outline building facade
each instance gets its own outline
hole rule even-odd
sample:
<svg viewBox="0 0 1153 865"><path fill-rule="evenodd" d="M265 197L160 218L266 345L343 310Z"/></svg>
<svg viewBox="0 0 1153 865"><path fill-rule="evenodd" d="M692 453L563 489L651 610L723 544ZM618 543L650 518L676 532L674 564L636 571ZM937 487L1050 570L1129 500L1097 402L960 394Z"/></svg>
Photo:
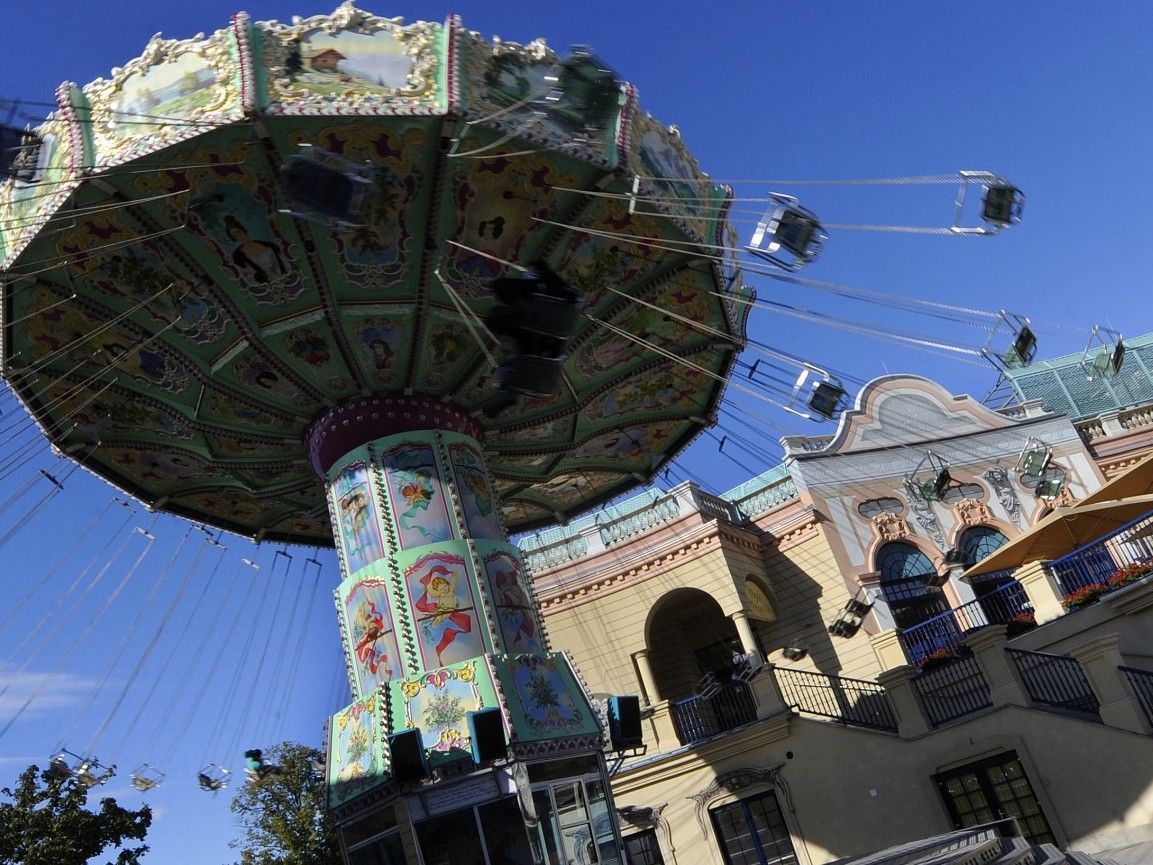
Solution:
<svg viewBox="0 0 1153 865"><path fill-rule="evenodd" d="M1142 514L1131 510L1093 556L1099 594L1080 608L1069 598L1086 583L1026 557L1016 567L966 575L980 560L1062 516L1149 453L1153 435L1153 401L1142 401L1148 338L1130 347L1132 382L1112 382L1115 403L1084 417L1067 401L1057 413L1037 384L1010 408L995 410L916 376L887 376L866 384L832 436L787 438L784 464L718 497L690 483L640 496L561 528L521 539L550 635L572 655L593 695L641 694L645 748L609 757L628 861L639 864L823 863L1006 817L1031 842L1098 852L1153 838L1153 580L1141 576L1153 550L1144 547ZM1045 370L1064 392L1081 371L1079 357L1050 362ZM1124 566L1132 579L1108 582Z"/></svg>

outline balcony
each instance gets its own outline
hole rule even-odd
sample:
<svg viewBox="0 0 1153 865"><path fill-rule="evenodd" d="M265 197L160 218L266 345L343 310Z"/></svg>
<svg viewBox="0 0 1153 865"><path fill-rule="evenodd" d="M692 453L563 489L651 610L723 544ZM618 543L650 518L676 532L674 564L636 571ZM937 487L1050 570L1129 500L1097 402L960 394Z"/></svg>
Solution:
<svg viewBox="0 0 1153 865"><path fill-rule="evenodd" d="M687 745L719 734L751 722L757 719L757 705L751 689L745 682L733 681L721 686L713 695L706 697L697 695L670 704L670 711L678 739L682 745Z"/></svg>
<svg viewBox="0 0 1153 865"><path fill-rule="evenodd" d="M1015 581L1010 581L975 600L936 615L916 625L899 631L900 640L910 664L916 666L926 657L942 650L957 653L961 648L964 634L977 628L992 624L1006 624L1012 628L1030 627L1032 623L1031 610L1025 590Z"/></svg>

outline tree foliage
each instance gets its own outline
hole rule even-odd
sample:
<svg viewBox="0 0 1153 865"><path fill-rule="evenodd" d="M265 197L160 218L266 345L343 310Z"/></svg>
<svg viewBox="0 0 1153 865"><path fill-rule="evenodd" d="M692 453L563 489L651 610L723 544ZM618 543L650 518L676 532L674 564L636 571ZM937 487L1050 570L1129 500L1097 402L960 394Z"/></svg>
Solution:
<svg viewBox="0 0 1153 865"><path fill-rule="evenodd" d="M326 808L326 781L318 776L315 767L322 755L316 749L292 742L284 742L265 752L266 762L279 766L280 772L257 779L248 779L230 805L245 836L231 843L241 851L241 865L339 865L343 862L337 832Z"/></svg>
<svg viewBox="0 0 1153 865"><path fill-rule="evenodd" d="M71 778L55 779L32 764L21 774L14 788L0 788L0 796L9 801L0 802L0 863L16 865L84 865L110 848L120 848L114 861L118 865L137 865L148 848L145 844L135 847L123 846L126 840L143 841L152 820L151 810L146 805L137 811L124 809L111 797L101 798L98 811L86 809L89 789Z"/></svg>

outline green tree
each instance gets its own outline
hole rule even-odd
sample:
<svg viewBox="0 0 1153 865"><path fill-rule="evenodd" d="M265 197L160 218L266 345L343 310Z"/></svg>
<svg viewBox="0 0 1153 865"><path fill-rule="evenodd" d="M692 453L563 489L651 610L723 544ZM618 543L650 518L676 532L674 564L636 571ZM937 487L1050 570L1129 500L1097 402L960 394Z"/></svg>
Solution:
<svg viewBox="0 0 1153 865"><path fill-rule="evenodd" d="M241 851L241 865L340 865L343 861L336 829L326 807L326 781L317 774L315 767L322 756L318 750L294 742L284 742L265 752L265 763L278 766L280 771L258 779L249 779L233 799L230 806L245 837L231 842L231 846Z"/></svg>
<svg viewBox="0 0 1153 865"><path fill-rule="evenodd" d="M148 805L134 812L119 806L112 797L100 799L98 812L86 809L89 789L72 778L56 778L32 765L21 774L14 788L0 788L0 797L8 801L0 802L0 863L16 865L84 865L110 848L120 848L115 860L116 865L136 865L148 848L144 843L137 847L124 847L125 840L143 841L153 818Z"/></svg>

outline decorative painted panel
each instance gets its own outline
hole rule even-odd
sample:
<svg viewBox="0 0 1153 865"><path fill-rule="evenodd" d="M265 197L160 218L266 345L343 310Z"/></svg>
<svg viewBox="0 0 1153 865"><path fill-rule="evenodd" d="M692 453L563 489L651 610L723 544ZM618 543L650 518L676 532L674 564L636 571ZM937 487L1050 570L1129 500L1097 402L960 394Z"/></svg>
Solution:
<svg viewBox="0 0 1153 865"><path fill-rule="evenodd" d="M345 620L346 647L356 679L359 695L363 697L373 694L379 685L401 675L401 661L387 580L379 578L366 578L342 585L339 591L341 596L340 606Z"/></svg>
<svg viewBox="0 0 1153 865"><path fill-rule="evenodd" d="M496 500L488 480L484 459L477 449L466 443L450 444L449 451L457 488L465 518L467 535L474 539L503 539L504 533Z"/></svg>
<svg viewBox="0 0 1153 865"><path fill-rule="evenodd" d="M356 461L344 467L333 483L333 506L347 565L347 573L351 575L385 555L384 545L380 534L379 521L368 464L363 461Z"/></svg>
<svg viewBox="0 0 1153 865"><path fill-rule="evenodd" d="M492 600L498 622L501 642L505 653L541 653L546 650L539 621L539 616L524 568L519 558L502 549L498 549L484 556L489 596Z"/></svg>
<svg viewBox="0 0 1153 865"><path fill-rule="evenodd" d="M329 744L327 765L328 805L333 807L348 801L369 790L381 782L388 771L384 749L382 745L380 714L381 700L375 695L351 705L333 716L329 724Z"/></svg>
<svg viewBox="0 0 1153 865"><path fill-rule="evenodd" d="M390 727L393 731L406 728L420 728L425 748L429 750L431 761L435 764L438 758L448 757L452 752L470 749L467 720L467 712L498 705L494 686L488 669L481 660L474 659L431 671L421 676L394 683L389 687Z"/></svg>
<svg viewBox="0 0 1153 865"><path fill-rule="evenodd" d="M400 550L451 539L453 534L440 474L431 445L420 441L409 441L385 451L379 457L385 476L385 483L392 509Z"/></svg>
<svg viewBox="0 0 1153 865"><path fill-rule="evenodd" d="M494 657L494 664L519 740L526 741L563 737L600 736L600 727L565 656L559 653Z"/></svg>
<svg viewBox="0 0 1153 865"><path fill-rule="evenodd" d="M478 621L479 611L464 556L446 552L433 552L419 557L410 564L401 566L415 620L419 650L425 669L434 669L485 654L486 648L482 635L483 623Z"/></svg>

